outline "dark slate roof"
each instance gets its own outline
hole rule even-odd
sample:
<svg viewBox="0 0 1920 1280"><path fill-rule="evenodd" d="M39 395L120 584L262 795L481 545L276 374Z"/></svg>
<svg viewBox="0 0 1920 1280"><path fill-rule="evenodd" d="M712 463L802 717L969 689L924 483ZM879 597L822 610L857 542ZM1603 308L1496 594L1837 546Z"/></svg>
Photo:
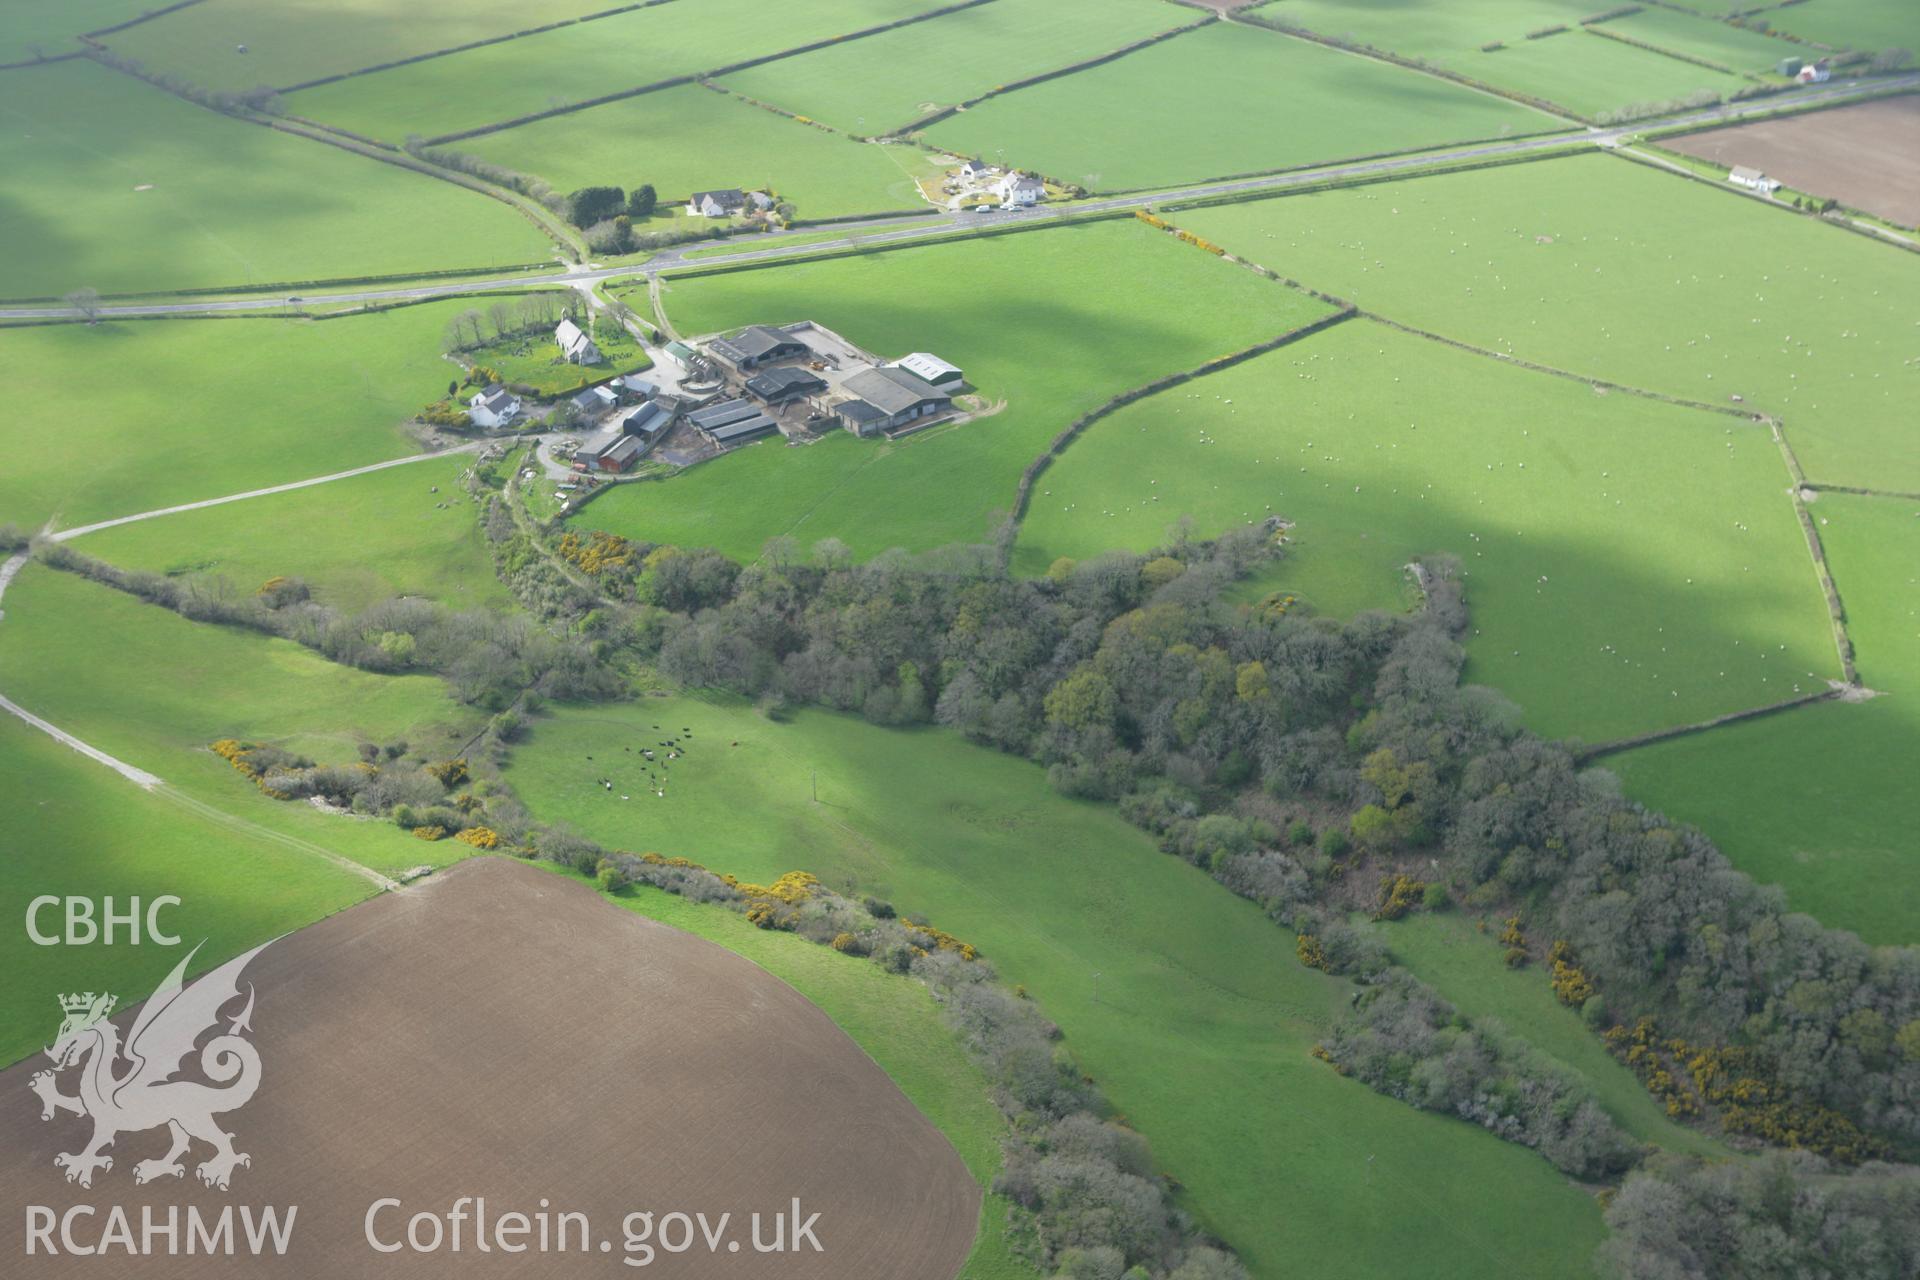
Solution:
<svg viewBox="0 0 1920 1280"><path fill-rule="evenodd" d="M948 394L903 369L883 367L863 370L845 379L842 386L845 391L874 406L889 416L903 412L927 400L945 403L952 399Z"/></svg>
<svg viewBox="0 0 1920 1280"><path fill-rule="evenodd" d="M716 443L724 444L734 443L776 430L776 424L763 414L751 417L712 429L710 433Z"/></svg>
<svg viewBox="0 0 1920 1280"><path fill-rule="evenodd" d="M636 436L623 436L601 455L602 459L623 467L646 451L646 442Z"/></svg>
<svg viewBox="0 0 1920 1280"><path fill-rule="evenodd" d="M742 206L746 201L746 193L740 189L718 189L710 191L695 192L691 197L689 203L697 205L703 203L709 196L716 202L723 205Z"/></svg>
<svg viewBox="0 0 1920 1280"><path fill-rule="evenodd" d="M805 350L805 345L791 334L767 325L752 325L733 337L718 339L709 344L710 351L727 359L735 361L759 359L788 345Z"/></svg>
<svg viewBox="0 0 1920 1280"><path fill-rule="evenodd" d="M884 411L865 401L856 399L842 402L834 406L834 412L844 420L857 425L884 421L889 415Z"/></svg>
<svg viewBox="0 0 1920 1280"><path fill-rule="evenodd" d="M651 401L627 413L622 420L622 429L629 434L654 434L664 429L672 417L671 411L660 403Z"/></svg>
<svg viewBox="0 0 1920 1280"><path fill-rule="evenodd" d="M607 454L621 441L628 438L619 430L605 430L587 438L576 451L575 456L576 460L595 460Z"/></svg>
<svg viewBox="0 0 1920 1280"><path fill-rule="evenodd" d="M690 415L689 421L702 430L708 430L760 414L759 408L746 400L735 398L715 404Z"/></svg>
<svg viewBox="0 0 1920 1280"><path fill-rule="evenodd" d="M770 399L797 392L805 393L824 389L827 385L824 379L807 369L790 366L783 366L762 371L746 381L745 386L750 393L763 399Z"/></svg>

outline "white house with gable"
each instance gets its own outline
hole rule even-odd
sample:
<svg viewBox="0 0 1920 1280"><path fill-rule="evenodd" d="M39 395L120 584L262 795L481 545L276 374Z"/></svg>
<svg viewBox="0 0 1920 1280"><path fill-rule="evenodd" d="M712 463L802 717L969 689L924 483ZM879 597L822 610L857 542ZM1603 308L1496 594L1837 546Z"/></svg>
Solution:
<svg viewBox="0 0 1920 1280"><path fill-rule="evenodd" d="M1776 180L1769 178L1758 170L1743 166L1735 166L1729 171L1728 182L1760 193L1764 195L1770 195L1782 185Z"/></svg>
<svg viewBox="0 0 1920 1280"><path fill-rule="evenodd" d="M555 339L568 363L587 365L600 363L604 358L592 339L570 319L562 319L555 331Z"/></svg>
<svg viewBox="0 0 1920 1280"><path fill-rule="evenodd" d="M993 191L1003 206L1019 208L1029 207L1045 199L1045 187L1041 181L1025 174L1010 173L993 187Z"/></svg>
<svg viewBox="0 0 1920 1280"><path fill-rule="evenodd" d="M470 399L468 414L470 422L475 426L484 429L498 429L509 425L521 413L522 405L521 399L497 384L475 393Z"/></svg>

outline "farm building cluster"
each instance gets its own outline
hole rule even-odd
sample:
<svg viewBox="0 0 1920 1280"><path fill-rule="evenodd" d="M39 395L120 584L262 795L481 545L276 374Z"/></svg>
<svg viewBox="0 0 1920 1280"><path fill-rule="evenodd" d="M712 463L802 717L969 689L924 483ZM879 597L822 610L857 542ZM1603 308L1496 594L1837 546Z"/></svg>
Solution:
<svg viewBox="0 0 1920 1280"><path fill-rule="evenodd" d="M803 441L840 428L860 437L899 436L950 418L956 397L966 386L962 369L930 353L918 352L886 362L821 325L806 321L783 326L758 324L708 339L694 348L679 343L667 350L687 367L691 378L681 386L683 400L692 388L712 389L706 401L688 409L687 420L713 448L726 449L775 433Z"/></svg>
<svg viewBox="0 0 1920 1280"><path fill-rule="evenodd" d="M962 368L927 351L885 361L821 325L804 321L780 326L757 324L690 344L676 341L655 352L656 364L648 373L619 376L579 390L547 414L577 433L563 444L574 471L593 476L626 473L672 438L668 461L680 465L776 434L803 443L840 429L860 437L896 438L954 418L956 397L969 390ZM491 385L472 392L467 413L474 425L488 430L509 427L527 411L522 399L509 387ZM564 358L598 362L591 338L569 321L562 321L553 337Z"/></svg>

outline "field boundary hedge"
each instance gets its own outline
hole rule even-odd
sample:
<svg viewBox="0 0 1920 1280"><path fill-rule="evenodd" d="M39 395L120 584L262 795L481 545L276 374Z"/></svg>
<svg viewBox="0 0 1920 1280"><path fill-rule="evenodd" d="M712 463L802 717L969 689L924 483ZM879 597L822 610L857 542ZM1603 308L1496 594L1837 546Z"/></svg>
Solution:
<svg viewBox="0 0 1920 1280"><path fill-rule="evenodd" d="M494 45L571 26L667 4L673 0L641 0L633 3L573 18L559 20L538 26L415 55L350 71L318 78L277 89L282 93L293 93L342 81ZM186 0L195 4L199 0Z"/></svg>
<svg viewBox="0 0 1920 1280"><path fill-rule="evenodd" d="M1497 360L1515 367L1580 383L1589 387L1621 392L1681 407L1727 416L1752 426L1766 425L1770 420L1751 411L1694 400L1651 389L1611 381L1540 363L1422 329L1374 312L1360 311L1360 315L1408 335L1439 343L1474 355Z"/></svg>
<svg viewBox="0 0 1920 1280"><path fill-rule="evenodd" d="M1579 748L1572 753L1576 763L1584 765L1604 757L1660 742L1693 735L1730 724L1768 716L1811 704L1839 699L1844 691L1829 688L1816 693L1808 694L1757 707L1731 712L1709 720L1655 730L1630 737Z"/></svg>
<svg viewBox="0 0 1920 1280"><path fill-rule="evenodd" d="M1591 144L1586 135L1563 128L1544 128L1535 132L1511 134L1503 136L1464 139L1413 152L1406 151L1371 153L1264 170L1195 179L1183 184L1189 186L1252 181L1387 160L1410 159L1431 152L1454 152L1460 149L1487 144L1519 142L1565 134L1569 143ZM1157 186L1125 188L1103 188L1097 194L1105 199L1152 194L1166 189L1165 183ZM1042 173L1047 181L1064 188L1079 188L1079 184ZM1376 180L1371 177L1338 180L1340 185L1355 185ZM1475 158L1467 167L1498 162L1500 158ZM1403 171L1397 171L1381 180L1396 180L1410 175ZM1446 164L1445 160L1434 160L1435 164Z"/></svg>
<svg viewBox="0 0 1920 1280"><path fill-rule="evenodd" d="M147 11L133 18L114 24L82 33L79 38L83 40L96 40L108 35L117 33L200 3L203 0L178 0L163 7Z"/></svg>
<svg viewBox="0 0 1920 1280"><path fill-rule="evenodd" d="M1582 30L1588 34L1612 40L1629 46L1696 66L1749 80L1756 79L1752 74L1693 55L1670 49L1596 25L1583 25Z"/></svg>
<svg viewBox="0 0 1920 1280"><path fill-rule="evenodd" d="M0 63L0 71L23 69L45 65L50 65L86 56L83 51L76 50L61 54L7 63Z"/></svg>
<svg viewBox="0 0 1920 1280"><path fill-rule="evenodd" d="M109 69L141 81L195 105L207 108L233 119L313 141L455 185L499 201L518 212L542 233L579 256L585 253L584 246L570 227L549 218L544 208L537 213L533 204L517 193L461 172L433 165L404 152L393 152L326 129L316 131L220 94L210 94L167 76L150 72L142 64L96 43L91 45L86 56Z"/></svg>
<svg viewBox="0 0 1920 1280"><path fill-rule="evenodd" d="M1120 393L1071 422L1023 470L1008 517L1015 536L1002 539L1000 549L1003 571L1010 562L1014 541L1028 511L1035 482L1087 429L1124 407L1180 385L1222 371L1314 335L1361 314L1355 309L1347 306L1264 341L1187 369L1168 374Z"/></svg>
<svg viewBox="0 0 1920 1280"><path fill-rule="evenodd" d="M910 122L873 138L901 137L933 126L965 109L969 109L993 98L1096 67L1219 21L1219 14L1209 10L1206 17L1147 36L1115 49L1065 66L1018 79L995 87L979 95Z"/></svg>
<svg viewBox="0 0 1920 1280"><path fill-rule="evenodd" d="M1256 14L1248 13L1237 16L1236 21L1381 61L1446 80L1566 119L1589 125L1592 121L1550 101L1496 86L1426 60L1399 54L1359 41L1349 41L1325 35Z"/></svg>
<svg viewBox="0 0 1920 1280"><path fill-rule="evenodd" d="M423 145L436 146L504 131L543 120L621 101L653 92L710 79L923 22L990 3L995 0L957 0L942 7L889 22L709 69L686 73L641 86L468 129L426 139Z"/></svg>

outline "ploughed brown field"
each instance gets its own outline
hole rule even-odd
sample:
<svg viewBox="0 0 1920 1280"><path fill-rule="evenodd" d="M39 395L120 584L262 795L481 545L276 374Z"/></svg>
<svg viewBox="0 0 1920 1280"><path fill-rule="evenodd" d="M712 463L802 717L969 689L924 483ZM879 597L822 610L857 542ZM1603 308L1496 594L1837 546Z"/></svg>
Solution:
<svg viewBox="0 0 1920 1280"><path fill-rule="evenodd" d="M974 1238L981 1193L951 1146L853 1042L807 1000L753 964L713 944L613 907L582 885L503 858L486 857L358 906L273 943L241 975L257 992L252 1035L262 1062L260 1090L246 1106L215 1118L252 1160L223 1192L200 1185L193 1169L211 1150L196 1143L184 1175L135 1186L135 1163L167 1153L166 1129L122 1133L90 1190L66 1182L53 1157L84 1145L91 1123L65 1112L44 1123L29 1077L49 1064L39 1055L0 1073L0 1269L10 1276L414 1278L660 1275L689 1278L949 1278L959 1270ZM26 1256L25 1205L64 1210L83 1203L98 1211L76 1227L80 1244L99 1243L110 1205L124 1206L137 1242L143 1206L194 1205L208 1222L225 1206L299 1206L285 1258ZM521 1211L535 1227L518 1241L536 1243L540 1205L587 1214L587 1251L478 1253L468 1219L460 1251L376 1253L363 1235L368 1206L387 1196L403 1202L375 1220L383 1242L403 1241L412 1213L446 1214L459 1196L485 1196L489 1220ZM716 1254L699 1237L687 1253L657 1252L646 1268L625 1264L624 1216L638 1210L733 1215ZM822 1252L757 1253L749 1216L761 1212L764 1243L797 1197ZM76 1093L79 1067L60 1074L61 1092ZM48 992L49 1040L60 1012ZM113 1017L124 1033L134 1010Z"/></svg>
<svg viewBox="0 0 1920 1280"><path fill-rule="evenodd" d="M1920 94L1903 96L1663 139L1661 145L1691 156L1729 166L1742 165L1755 168L1797 190L1833 200L1906 227L1920 224L1920 140Z"/></svg>

